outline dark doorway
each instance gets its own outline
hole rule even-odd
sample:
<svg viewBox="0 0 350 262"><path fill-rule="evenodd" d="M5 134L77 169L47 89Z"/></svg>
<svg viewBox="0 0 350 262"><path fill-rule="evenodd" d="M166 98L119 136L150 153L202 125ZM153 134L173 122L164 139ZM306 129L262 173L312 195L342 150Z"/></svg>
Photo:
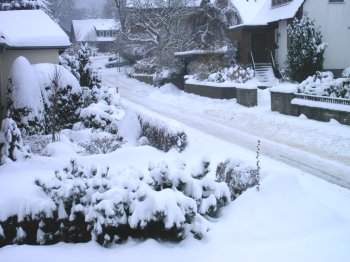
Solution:
<svg viewBox="0 0 350 262"><path fill-rule="evenodd" d="M256 63L264 63L268 62L268 58L267 41L267 35L265 34L252 34L251 39L251 49L253 53L254 59Z"/></svg>

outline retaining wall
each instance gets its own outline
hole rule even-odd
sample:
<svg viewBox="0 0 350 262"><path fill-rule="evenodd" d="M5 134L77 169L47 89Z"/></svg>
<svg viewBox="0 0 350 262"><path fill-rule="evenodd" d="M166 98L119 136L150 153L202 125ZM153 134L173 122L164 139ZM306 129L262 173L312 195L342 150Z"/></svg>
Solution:
<svg viewBox="0 0 350 262"><path fill-rule="evenodd" d="M141 82L151 85L153 85L153 75L145 75L137 74L133 74L129 77L136 79Z"/></svg>
<svg viewBox="0 0 350 262"><path fill-rule="evenodd" d="M255 88L236 88L236 93L237 103L247 107L252 107L257 106L257 89Z"/></svg>
<svg viewBox="0 0 350 262"><path fill-rule="evenodd" d="M207 85L202 85L189 83L185 83L184 91L188 93L192 93L198 95L211 98L220 99L229 99L236 98L236 87L215 87Z"/></svg>
<svg viewBox="0 0 350 262"><path fill-rule="evenodd" d="M325 100L333 100L330 102L314 101L312 97L309 98L310 100L305 96L299 94L289 93L275 92L271 91L271 110L276 111L283 114L295 116L299 116L303 113L307 118L321 121L328 122L332 119L334 119L341 123L346 125L350 125L350 99L348 104L344 104L344 99L325 98ZM304 99L300 99L301 96ZM336 104L339 102L340 104Z"/></svg>

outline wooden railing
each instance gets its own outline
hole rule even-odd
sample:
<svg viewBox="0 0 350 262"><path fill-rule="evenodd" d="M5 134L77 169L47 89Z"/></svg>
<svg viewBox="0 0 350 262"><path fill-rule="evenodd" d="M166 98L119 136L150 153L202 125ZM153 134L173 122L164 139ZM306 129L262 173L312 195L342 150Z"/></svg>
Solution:
<svg viewBox="0 0 350 262"><path fill-rule="evenodd" d="M305 94L299 93L295 93L295 98L306 100L322 102L330 103L334 104L349 105L350 107L350 99L336 98L331 97L319 96Z"/></svg>

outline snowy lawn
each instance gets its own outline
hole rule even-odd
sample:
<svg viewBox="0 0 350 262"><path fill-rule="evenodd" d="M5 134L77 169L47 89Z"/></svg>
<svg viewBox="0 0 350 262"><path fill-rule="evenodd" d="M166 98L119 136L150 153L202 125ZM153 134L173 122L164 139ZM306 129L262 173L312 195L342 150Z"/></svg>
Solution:
<svg viewBox="0 0 350 262"><path fill-rule="evenodd" d="M261 156L260 160L262 177L260 191L253 188L245 192L228 206L223 208L218 218L209 218L210 231L205 238L200 241L190 236L180 243L160 242L151 239L143 241L130 239L124 244L105 249L93 241L85 244L69 244L61 243L51 246L6 246L0 249L0 261L12 262L19 261L94 261L98 260L105 261L116 259L132 261L192 261L303 261L307 262L338 261L349 261L350 255L350 191L314 177L298 169ZM131 167L145 172L150 162L157 163L164 160L172 166L185 161L188 166L196 166L205 155L211 160L211 169L210 176L214 176L217 164L229 158L239 159L255 165L255 152L228 142L215 136L207 134L210 126L202 132L189 126L174 123L183 128L188 137L189 145L181 154L176 149L165 153L148 146L134 147L128 144L112 153L98 155L82 156L60 144L53 147L51 157L36 156L23 162L8 163L0 167L0 220L24 208L34 209L44 205L47 198L44 194L34 183L35 178L42 178L46 180L54 176L54 170L62 168L73 157L86 165L109 166L111 174ZM158 89L145 85L119 74L114 77L115 69L104 70L105 82L109 81L111 86L118 85L122 94L128 99L137 96L140 102L155 107L162 108L166 112L173 108L202 117L205 125L205 118L214 119L241 129L245 129L262 137L269 136L274 140L283 143L323 152L325 156L333 155L333 159L346 164L349 160L350 136L349 127L283 116L269 111L269 102L266 90L259 93L261 106L251 109L240 107L233 101L212 100L183 93L169 86ZM143 113L153 117L158 117L170 123L175 122L146 109ZM124 100L128 107L134 105L136 110L144 108ZM102 64L106 60L102 59L97 61Z"/></svg>
<svg viewBox="0 0 350 262"><path fill-rule="evenodd" d="M224 209L218 219L211 219L209 233L201 242L190 237L179 244L169 243L160 243L154 240L138 241L130 239L126 243L106 250L94 242L83 244L59 244L51 246L7 246L0 249L0 260L8 262L15 261L59 261L69 261L76 260L89 261L118 259L136 261L142 258L145 261L163 261L165 257L170 261L210 261L214 260L229 261L235 260L243 261L348 261L350 254L348 246L350 239L350 220L349 191L315 178L296 169L263 157L261 161L262 169L262 177L261 190L250 189ZM111 167L111 172L132 166L141 170L147 169L149 161L157 162L164 160L169 162L186 161L189 165L198 163L205 154L211 159L212 175L217 163L231 157L242 159L254 164L255 154L242 148L229 144L224 141L195 130L189 127L184 127L190 142L188 148L181 154L174 150L164 153L149 147L126 147L109 154L80 157L77 160L88 164L107 165ZM2 215L17 209L22 205L33 206L38 205L46 198L33 181L38 177L45 178L53 176L53 170L61 167L69 161L70 156L64 155L54 157L35 157L22 163L7 164L0 167L0 209Z"/></svg>

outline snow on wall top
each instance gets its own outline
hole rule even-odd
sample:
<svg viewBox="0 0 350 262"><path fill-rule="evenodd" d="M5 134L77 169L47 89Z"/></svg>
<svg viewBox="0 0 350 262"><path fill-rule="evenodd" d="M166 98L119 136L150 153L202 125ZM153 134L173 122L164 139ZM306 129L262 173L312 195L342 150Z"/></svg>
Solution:
<svg viewBox="0 0 350 262"><path fill-rule="evenodd" d="M250 26L259 25L266 25L271 22L293 18L305 0L294 0L290 2L280 6L276 7L271 7L271 0L254 0L243 1L241 0L233 0L233 2L240 13L243 20L242 24L236 26L232 26L231 29L245 25L252 25Z"/></svg>
<svg viewBox="0 0 350 262"><path fill-rule="evenodd" d="M19 11L0 11L0 43L4 44L10 47L68 47L70 44L69 38L59 26L45 13L41 10L21 10Z"/></svg>
<svg viewBox="0 0 350 262"><path fill-rule="evenodd" d="M72 26L73 28L76 41L96 41L103 40L98 38L96 34L96 30L100 31L101 30L118 30L120 26L116 23L114 19L86 19L84 20L73 20L72 22ZM115 39L114 37L112 41Z"/></svg>

